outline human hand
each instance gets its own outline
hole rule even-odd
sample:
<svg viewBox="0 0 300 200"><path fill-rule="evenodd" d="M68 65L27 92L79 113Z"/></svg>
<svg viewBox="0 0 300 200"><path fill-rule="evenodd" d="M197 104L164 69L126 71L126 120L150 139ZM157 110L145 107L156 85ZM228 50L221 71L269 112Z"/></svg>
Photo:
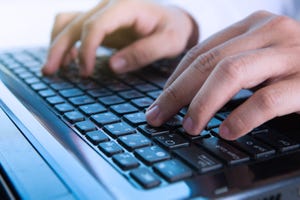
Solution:
<svg viewBox="0 0 300 200"><path fill-rule="evenodd" d="M112 56L110 60L110 66L115 72L120 73L131 71L148 64L159 59L173 57L196 44L198 39L198 29L192 18L185 12L179 8L160 5L146 0L104 0L86 13L78 13L60 14L56 18L52 33L52 38L47 60L43 69L44 74L52 74L58 70L60 66L67 64L78 55L81 69L81 75L86 76L90 75L93 71L95 62L96 50L99 45L120 49L117 53ZM81 45L77 54L74 44L80 40Z"/></svg>
<svg viewBox="0 0 300 200"><path fill-rule="evenodd" d="M152 105L148 108L146 116L149 123L154 126L159 126L175 114L184 106L189 105L188 111L183 121L183 128L192 135L198 135L214 114L240 90L259 87L251 97L235 109L220 126L220 136L226 139L233 140L249 132L254 128L275 117L300 111L300 31L300 24L296 21L284 16L279 16L267 12L261 11L253 14L241 21L217 33L201 44L193 48L185 57L169 79L162 93Z"/></svg>

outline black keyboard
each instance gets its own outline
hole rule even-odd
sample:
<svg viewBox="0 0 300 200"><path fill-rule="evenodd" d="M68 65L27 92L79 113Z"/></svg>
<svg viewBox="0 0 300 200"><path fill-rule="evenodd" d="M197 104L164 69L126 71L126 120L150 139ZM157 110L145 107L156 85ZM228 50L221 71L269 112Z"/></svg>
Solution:
<svg viewBox="0 0 300 200"><path fill-rule="evenodd" d="M33 49L4 53L0 54L0 69L9 71L16 78L24 83L24 90L29 88L39 96L59 118L96 151L132 183L138 187L142 187L148 189L167 185L177 181L186 180L208 173L216 173L235 165L247 164L272 158L299 148L299 143L284 135L277 133L265 125L255 129L244 137L232 142L225 141L218 136L218 127L228 114L229 110L223 109L214 116L199 136L189 136L182 127L181 123L187 109L183 108L180 112L161 127L151 127L146 123L145 110L161 92L167 78L157 73L166 73L167 69L161 66L167 66L169 62L160 62L141 71L119 76L114 75L107 70L107 63L105 58L98 59L96 72L92 77L85 79L79 77L77 68L74 63L70 65L70 69L47 78L41 74L41 68L46 56L46 49Z"/></svg>

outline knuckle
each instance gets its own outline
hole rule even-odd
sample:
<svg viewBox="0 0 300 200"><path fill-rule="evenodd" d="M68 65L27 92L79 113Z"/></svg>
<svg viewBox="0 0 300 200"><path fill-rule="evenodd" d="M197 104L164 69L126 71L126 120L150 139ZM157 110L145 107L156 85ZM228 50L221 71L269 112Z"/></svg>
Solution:
<svg viewBox="0 0 300 200"><path fill-rule="evenodd" d="M185 56L185 59L189 61L191 61L197 58L199 54L200 49L200 45L197 45L194 47L190 50L189 50Z"/></svg>
<svg viewBox="0 0 300 200"><path fill-rule="evenodd" d="M245 66L243 59L241 59L234 57L227 57L221 61L218 67L218 71L219 70L221 75L226 79L230 80L231 81L236 81L241 80L243 75L244 69L244 64Z"/></svg>
<svg viewBox="0 0 300 200"><path fill-rule="evenodd" d="M94 20L90 19L86 20L83 24L83 30L89 31L89 32L96 28L96 24Z"/></svg>
<svg viewBox="0 0 300 200"><path fill-rule="evenodd" d="M254 18L254 20L261 19L262 19L271 15L271 13L267 11L263 10L259 10L255 12L248 17L253 20Z"/></svg>
<svg viewBox="0 0 300 200"><path fill-rule="evenodd" d="M274 30L280 31L281 33L285 33L290 30L291 30L291 27L293 31L293 26L294 27L298 27L296 26L295 26L295 22L290 18L286 16L275 16L268 21L263 28L264 29L271 30L275 31Z"/></svg>
<svg viewBox="0 0 300 200"><path fill-rule="evenodd" d="M220 54L218 50L212 50L205 53L203 54L198 57L196 61L193 65L194 68L202 73L208 73L206 72L211 71L212 68L214 68L217 62L217 58L218 58Z"/></svg>
<svg viewBox="0 0 300 200"><path fill-rule="evenodd" d="M226 120L226 123L228 127L231 127L233 131L231 133L233 137L239 137L240 133L245 133L249 132L251 128L250 125L250 124L244 116L240 114L236 114L232 113Z"/></svg>
<svg viewBox="0 0 300 200"><path fill-rule="evenodd" d="M175 101L175 102L179 100L176 90L175 91L174 87L168 87L164 92L166 99Z"/></svg>
<svg viewBox="0 0 300 200"><path fill-rule="evenodd" d="M287 16L279 15L281 16L277 16L271 19L273 20L270 20L270 23L276 25L281 26L285 26L290 24L292 20L288 17Z"/></svg>
<svg viewBox="0 0 300 200"><path fill-rule="evenodd" d="M183 99L177 89L175 89L175 88L171 86L169 87L164 90L164 98L166 103L167 101L169 105L170 104L174 107L180 107L184 105L185 104L184 101L184 97Z"/></svg>
<svg viewBox="0 0 300 200"><path fill-rule="evenodd" d="M273 89L261 89L261 90L257 92L255 96L257 104L262 111L267 114L272 115L274 114L274 111L276 107L280 104L280 97L277 92Z"/></svg>

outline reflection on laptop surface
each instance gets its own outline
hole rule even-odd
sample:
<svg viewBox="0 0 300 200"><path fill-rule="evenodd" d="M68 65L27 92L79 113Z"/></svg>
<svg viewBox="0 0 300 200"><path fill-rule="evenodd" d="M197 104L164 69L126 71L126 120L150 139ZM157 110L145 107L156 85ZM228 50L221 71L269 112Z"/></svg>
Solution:
<svg viewBox="0 0 300 200"><path fill-rule="evenodd" d="M189 136L181 126L182 119L186 112L186 107L161 127L152 127L146 124L145 110L161 92L172 67L178 60L158 62L142 70L124 75L114 75L108 70L105 57L99 57L94 75L87 79L79 78L76 64L71 64L67 70L50 77L44 77L40 72L47 50L40 48L8 51L0 54L0 120L1 128L0 141L1 185L0 194L5 199L110 199L151 199L155 198L172 199L198 198L203 199L227 198L246 199L294 199L298 197L300 165L299 142L299 116L291 115L273 120L255 129L245 136L233 142L225 141L218 136L218 127L234 106L238 105L243 98L237 98L219 111L211 120L199 136ZM242 91L239 96L249 95L249 91Z"/></svg>

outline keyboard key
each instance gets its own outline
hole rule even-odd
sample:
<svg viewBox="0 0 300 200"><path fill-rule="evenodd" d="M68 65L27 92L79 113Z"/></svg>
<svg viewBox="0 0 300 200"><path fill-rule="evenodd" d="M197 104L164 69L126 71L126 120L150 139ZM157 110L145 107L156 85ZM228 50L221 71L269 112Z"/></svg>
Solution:
<svg viewBox="0 0 300 200"><path fill-rule="evenodd" d="M181 148L174 151L174 153L187 163L189 165L200 173L204 173L209 171L218 169L222 167L222 164L217 160L201 149L193 145L192 146L185 148Z"/></svg>
<svg viewBox="0 0 300 200"><path fill-rule="evenodd" d="M122 103L124 104L120 104L114 105L110 107L112 111L113 110L116 113L120 115L129 114L127 113L137 112L138 110L138 109L129 103Z"/></svg>
<svg viewBox="0 0 300 200"><path fill-rule="evenodd" d="M216 117L223 121L224 120L227 118L230 113L231 112L220 112L222 113L218 113L217 112Z"/></svg>
<svg viewBox="0 0 300 200"><path fill-rule="evenodd" d="M178 134L174 133L170 133L168 134L164 134L157 136L154 137L154 139L166 148L169 149L173 149L188 146L189 144L188 140L184 139L183 137Z"/></svg>
<svg viewBox="0 0 300 200"><path fill-rule="evenodd" d="M46 77L42 77L41 80L48 84L51 84L63 82L64 81L60 78L56 76L48 76Z"/></svg>
<svg viewBox="0 0 300 200"><path fill-rule="evenodd" d="M76 111L74 111L70 112L65 113L65 115L64 115L67 120L71 123L80 122L78 121L83 121L85 118L84 117L80 112Z"/></svg>
<svg viewBox="0 0 300 200"><path fill-rule="evenodd" d="M72 104L76 106L80 106L82 105L94 103L94 100L88 96L84 95L83 96L75 97L70 98L69 100Z"/></svg>
<svg viewBox="0 0 300 200"><path fill-rule="evenodd" d="M129 123L135 126L146 123L146 118L145 113L141 112L136 112L138 113L133 113L125 115L124 114L124 119Z"/></svg>
<svg viewBox="0 0 300 200"><path fill-rule="evenodd" d="M107 141L109 142L104 142L99 144L98 147L103 153L110 157L111 156L116 155L114 154L122 153L123 151L123 149L117 144L113 141Z"/></svg>
<svg viewBox="0 0 300 200"><path fill-rule="evenodd" d="M183 119L180 115L176 115L174 116L165 123L165 125L171 128L176 128L181 126L182 124Z"/></svg>
<svg viewBox="0 0 300 200"><path fill-rule="evenodd" d="M177 159L173 159L175 160L169 160L154 164L154 170L157 172L167 180L167 181L172 182L178 181L189 177L192 176L192 170Z"/></svg>
<svg viewBox="0 0 300 200"><path fill-rule="evenodd" d="M155 91L149 92L146 94L154 99L157 99L162 92L162 90L159 90Z"/></svg>
<svg viewBox="0 0 300 200"><path fill-rule="evenodd" d="M73 85L67 82L58 82L60 83L56 83L50 84L50 86L51 88L58 91L58 90L62 90L72 88L73 86Z"/></svg>
<svg viewBox="0 0 300 200"><path fill-rule="evenodd" d="M40 78L44 76L43 75L41 71L36 71L38 72L34 72L34 74L35 76Z"/></svg>
<svg viewBox="0 0 300 200"><path fill-rule="evenodd" d="M183 107L179 112L179 113L181 116L185 116L187 114L188 110L188 108L187 107Z"/></svg>
<svg viewBox="0 0 300 200"><path fill-rule="evenodd" d="M154 163L169 159L170 159L170 154L161 148L157 146L149 146L151 147L146 147L139 149L135 150L136 155L146 164L149 165L155 164Z"/></svg>
<svg viewBox="0 0 300 200"><path fill-rule="evenodd" d="M209 138L210 136L210 132L206 130L202 130L200 134L198 135L194 135L196 136L188 134L184 129L185 128L180 127L182 128L177 129L177 132L184 137L188 139L193 141L194 140L206 138Z"/></svg>
<svg viewBox="0 0 300 200"><path fill-rule="evenodd" d="M135 86L135 88L142 92L148 92L160 89L155 86L151 84L147 83L145 84L143 84Z"/></svg>
<svg viewBox="0 0 300 200"><path fill-rule="evenodd" d="M82 80L81 78L81 81L77 84L79 88L83 90L98 89L100 87L102 87L97 83L95 82L90 79L86 79Z"/></svg>
<svg viewBox="0 0 300 200"><path fill-rule="evenodd" d="M136 77L131 74L125 74L121 75L120 77L118 77L121 81L122 79L124 83L125 82L130 85L132 86L145 83L146 82L142 80L137 77Z"/></svg>
<svg viewBox="0 0 300 200"><path fill-rule="evenodd" d="M25 68L24 69L22 65L20 68L16 68L12 69L13 72L18 75L24 73L28 72L27 71Z"/></svg>
<svg viewBox="0 0 300 200"><path fill-rule="evenodd" d="M95 131L87 132L86 134L86 138L95 145L96 145L102 142L109 141L109 137L101 130L97 130Z"/></svg>
<svg viewBox="0 0 300 200"><path fill-rule="evenodd" d="M95 114L103 112L107 111L106 110L106 108L100 104L98 103L93 103L95 104L91 104L80 106L79 108L84 114L89 115Z"/></svg>
<svg viewBox="0 0 300 200"><path fill-rule="evenodd" d="M28 84L32 84L40 82L40 80L38 78L34 77L29 77L31 78L26 78L24 81Z"/></svg>
<svg viewBox="0 0 300 200"><path fill-rule="evenodd" d="M125 102L125 100L120 97L119 97L116 95L110 95L112 96L108 96L99 98L97 99L103 104L107 106L113 105L115 104L119 104Z"/></svg>
<svg viewBox="0 0 300 200"><path fill-rule="evenodd" d="M143 125L142 125L138 127L138 130L145 134L147 136L155 136L160 134L169 133L169 129L165 127L153 127L147 124Z"/></svg>
<svg viewBox="0 0 300 200"><path fill-rule="evenodd" d="M121 169L126 170L132 169L138 167L139 165L139 163L137 159L130 154L128 153L122 153L120 154L114 155L112 158L113 160Z"/></svg>
<svg viewBox="0 0 300 200"><path fill-rule="evenodd" d="M149 107L153 102L153 99L152 99L148 97L143 97L145 98L140 98L131 100L132 103L139 108L142 109Z"/></svg>
<svg viewBox="0 0 300 200"><path fill-rule="evenodd" d="M68 98L82 95L83 93L82 91L76 88L71 88L73 89L68 89L59 91L59 92L61 95L62 96L66 98Z"/></svg>
<svg viewBox="0 0 300 200"><path fill-rule="evenodd" d="M152 76L151 79L149 76L148 81L152 83L160 88L163 88L164 87L167 80L164 78L160 77L156 77Z"/></svg>
<svg viewBox="0 0 300 200"><path fill-rule="evenodd" d="M89 95L95 98L107 96L112 95L112 94L113 93L108 90L104 88L101 88L97 89L89 90L87 91Z"/></svg>
<svg viewBox="0 0 300 200"><path fill-rule="evenodd" d="M83 134L85 134L87 132L96 130L97 128L91 121L87 120L85 121L77 122L75 125L76 128Z"/></svg>
<svg viewBox="0 0 300 200"><path fill-rule="evenodd" d="M277 150L281 152L284 152L299 148L299 143L290 139L284 135L273 132L267 130L265 131L259 132L257 131L253 136L258 139L273 147Z"/></svg>
<svg viewBox="0 0 300 200"><path fill-rule="evenodd" d="M108 88L113 91L117 92L127 90L131 89L130 88L129 86L123 83L116 81L114 83L107 85Z"/></svg>
<svg viewBox="0 0 300 200"><path fill-rule="evenodd" d="M156 186L160 185L161 182L157 176L152 172L149 169L145 168L139 168L131 171L130 174L134 180L135 180L145 188L149 189L150 188L156 187Z"/></svg>
<svg viewBox="0 0 300 200"><path fill-rule="evenodd" d="M212 118L208 123L206 127L207 130L209 130L213 128L219 127L222 122L221 120L220 122L220 120L216 118Z"/></svg>
<svg viewBox="0 0 300 200"><path fill-rule="evenodd" d="M69 112L74 110L74 107L67 103L65 103L61 104L55 105L55 109L61 113Z"/></svg>
<svg viewBox="0 0 300 200"><path fill-rule="evenodd" d="M230 145L225 141L216 137L211 137L206 139L200 140L199 139L196 143L205 148L214 154L222 160L226 162L228 164L235 164L249 160L249 158L247 155L240 151Z"/></svg>
<svg viewBox="0 0 300 200"><path fill-rule="evenodd" d="M35 83L30 85L33 90L38 91L48 89L48 86L46 84L42 83Z"/></svg>
<svg viewBox="0 0 300 200"><path fill-rule="evenodd" d="M56 94L53 90L49 89L45 89L47 90L42 90L38 92L40 96L44 97L45 98L53 96L57 95Z"/></svg>
<svg viewBox="0 0 300 200"><path fill-rule="evenodd" d="M135 90L127 90L129 91L124 91L119 93L119 95L123 98L127 100L129 100L142 97L144 96L143 94Z"/></svg>
<svg viewBox="0 0 300 200"><path fill-rule="evenodd" d="M109 132L110 135L115 138L121 136L126 135L132 133L136 132L134 131L136 130L129 125L123 122L118 122L120 123L111 124L104 126L104 129L108 132Z"/></svg>
<svg viewBox="0 0 300 200"><path fill-rule="evenodd" d="M138 134L133 134L120 137L118 142L130 151L132 151L136 149L151 145L151 141L147 138L141 134L137 133Z"/></svg>
<svg viewBox="0 0 300 200"><path fill-rule="evenodd" d="M21 79L34 78L32 74L33 73L28 72L24 72L26 73L19 74L19 76Z"/></svg>
<svg viewBox="0 0 300 200"><path fill-rule="evenodd" d="M275 153L275 150L269 146L268 146L257 140L252 137L246 135L242 137L232 142L232 143L238 147L251 155L251 157L256 158L254 159L265 157L267 157Z"/></svg>
<svg viewBox="0 0 300 200"><path fill-rule="evenodd" d="M92 115L91 119L99 126L101 127L105 125L117 122L121 121L120 120L120 118L114 114L110 112L106 112L104 113L93 115Z"/></svg>
<svg viewBox="0 0 300 200"><path fill-rule="evenodd" d="M49 104L54 105L64 103L65 101L62 97L58 96L52 96L54 97L50 97L46 98L46 100Z"/></svg>

